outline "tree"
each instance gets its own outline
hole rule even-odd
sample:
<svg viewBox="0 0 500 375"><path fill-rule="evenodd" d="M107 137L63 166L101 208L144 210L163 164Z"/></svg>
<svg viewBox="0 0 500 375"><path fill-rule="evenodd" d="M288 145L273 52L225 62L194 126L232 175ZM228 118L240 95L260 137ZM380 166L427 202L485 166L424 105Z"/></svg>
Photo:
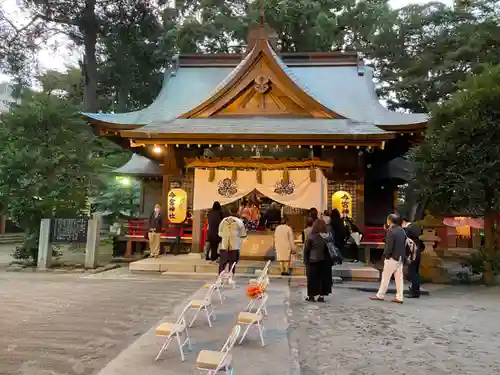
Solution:
<svg viewBox="0 0 500 375"><path fill-rule="evenodd" d="M467 80L453 97L434 108L425 141L413 152L417 167L417 179L424 193L435 211L446 214L458 214L484 217L485 250L489 256L486 260L485 269L485 281L492 282L492 267L491 260L500 247L496 233L498 226L498 213L500 209L500 192L497 185L500 180L500 104L500 65L487 67L482 73Z"/></svg>
<svg viewBox="0 0 500 375"><path fill-rule="evenodd" d="M0 130L0 195L5 211L15 224L26 231L27 235L25 249L30 252L36 260L36 256L40 221L43 218L76 216L86 208L88 197L94 194L98 181L99 158L92 158L92 152L95 147L95 138L87 126L79 117L75 107L68 102L46 94L38 94L2 116Z"/></svg>
<svg viewBox="0 0 500 375"><path fill-rule="evenodd" d="M70 67L65 72L61 72L50 70L45 72L37 77L41 84L43 92L49 95L57 95L59 98L67 100L77 106L82 106L84 93L83 84L83 78L80 69L74 67Z"/></svg>

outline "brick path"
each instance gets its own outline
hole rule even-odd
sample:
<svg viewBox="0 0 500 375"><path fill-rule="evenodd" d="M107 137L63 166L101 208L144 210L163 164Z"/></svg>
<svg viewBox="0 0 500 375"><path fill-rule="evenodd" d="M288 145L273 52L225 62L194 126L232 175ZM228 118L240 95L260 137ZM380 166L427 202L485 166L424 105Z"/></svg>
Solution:
<svg viewBox="0 0 500 375"><path fill-rule="evenodd" d="M175 305L195 292L201 284L201 280L193 281L164 279L160 277L136 278L128 276L123 278L115 271L116 278L86 277L71 275L0 273L0 375L88 375L96 373L164 316L170 314Z"/></svg>
<svg viewBox="0 0 500 375"><path fill-rule="evenodd" d="M353 291L345 288L336 288L328 304L314 304L303 302L303 288L292 288L290 310L291 341L299 360L302 375L383 375L392 374L433 375L458 374L490 375L500 373L500 327L497 323L500 306L500 288L488 289L484 287L429 287L432 296L416 300L408 300L402 305L369 301L367 293Z"/></svg>

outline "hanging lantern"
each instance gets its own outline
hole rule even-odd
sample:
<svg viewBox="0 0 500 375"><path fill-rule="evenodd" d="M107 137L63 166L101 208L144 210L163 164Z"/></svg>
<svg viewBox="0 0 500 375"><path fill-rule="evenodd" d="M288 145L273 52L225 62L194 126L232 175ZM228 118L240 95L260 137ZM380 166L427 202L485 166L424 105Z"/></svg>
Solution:
<svg viewBox="0 0 500 375"><path fill-rule="evenodd" d="M170 223L178 224L184 222L187 216L187 208L188 200L186 191L182 189L175 188L170 190L168 194L167 209L168 215L168 219Z"/></svg>
<svg viewBox="0 0 500 375"><path fill-rule="evenodd" d="M213 182L215 179L215 170L214 168L210 168L209 173L209 182Z"/></svg>
<svg viewBox="0 0 500 375"><path fill-rule="evenodd" d="M336 191L332 196L332 208L337 209L340 213L342 217L352 217L352 196L348 192L344 191Z"/></svg>
<svg viewBox="0 0 500 375"><path fill-rule="evenodd" d="M237 170L234 166L232 169L232 180L236 182L237 180Z"/></svg>

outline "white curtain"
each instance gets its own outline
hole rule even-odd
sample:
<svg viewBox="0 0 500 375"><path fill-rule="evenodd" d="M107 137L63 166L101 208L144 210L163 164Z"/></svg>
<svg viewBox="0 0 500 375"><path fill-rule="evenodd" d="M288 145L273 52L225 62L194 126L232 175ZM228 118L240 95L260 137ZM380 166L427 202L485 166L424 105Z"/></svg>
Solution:
<svg viewBox="0 0 500 375"><path fill-rule="evenodd" d="M240 199L255 189L266 196L278 202L291 207L303 209L317 208L321 212L327 208L327 180L319 169L315 169L316 177L316 182L310 182L310 169L289 170L289 179L291 186L276 186L283 178L283 170L262 170L262 184L257 183L257 171L237 171L237 179L233 182L231 170L216 169L214 181L209 182L210 171L205 169L196 169L194 184L194 210L210 209L214 202L219 201L223 206Z"/></svg>

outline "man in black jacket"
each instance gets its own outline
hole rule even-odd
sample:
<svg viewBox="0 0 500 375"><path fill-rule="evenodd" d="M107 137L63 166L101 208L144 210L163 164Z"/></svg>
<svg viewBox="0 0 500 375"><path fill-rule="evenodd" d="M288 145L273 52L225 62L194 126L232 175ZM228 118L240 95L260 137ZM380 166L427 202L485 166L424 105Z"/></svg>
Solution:
<svg viewBox="0 0 500 375"><path fill-rule="evenodd" d="M376 296L370 297L370 299L379 301L383 300L387 291L389 283L393 274L395 279L396 287L396 298L392 299L392 302L399 303L403 303L404 280L403 275L403 265L406 254L406 236L405 232L401 226L401 218L395 214L390 214L387 218L387 226L388 226L384 252L384 266L380 286Z"/></svg>
<svg viewBox="0 0 500 375"><path fill-rule="evenodd" d="M411 283L410 289L410 293L409 298L420 298L420 279L419 272L421 256L421 252L423 248L423 244L419 237L420 237L421 233L421 229L417 225L410 222L407 218L403 218L402 226L406 233L407 237L414 241L417 246L417 253L415 254L415 258L408 266L408 278Z"/></svg>

